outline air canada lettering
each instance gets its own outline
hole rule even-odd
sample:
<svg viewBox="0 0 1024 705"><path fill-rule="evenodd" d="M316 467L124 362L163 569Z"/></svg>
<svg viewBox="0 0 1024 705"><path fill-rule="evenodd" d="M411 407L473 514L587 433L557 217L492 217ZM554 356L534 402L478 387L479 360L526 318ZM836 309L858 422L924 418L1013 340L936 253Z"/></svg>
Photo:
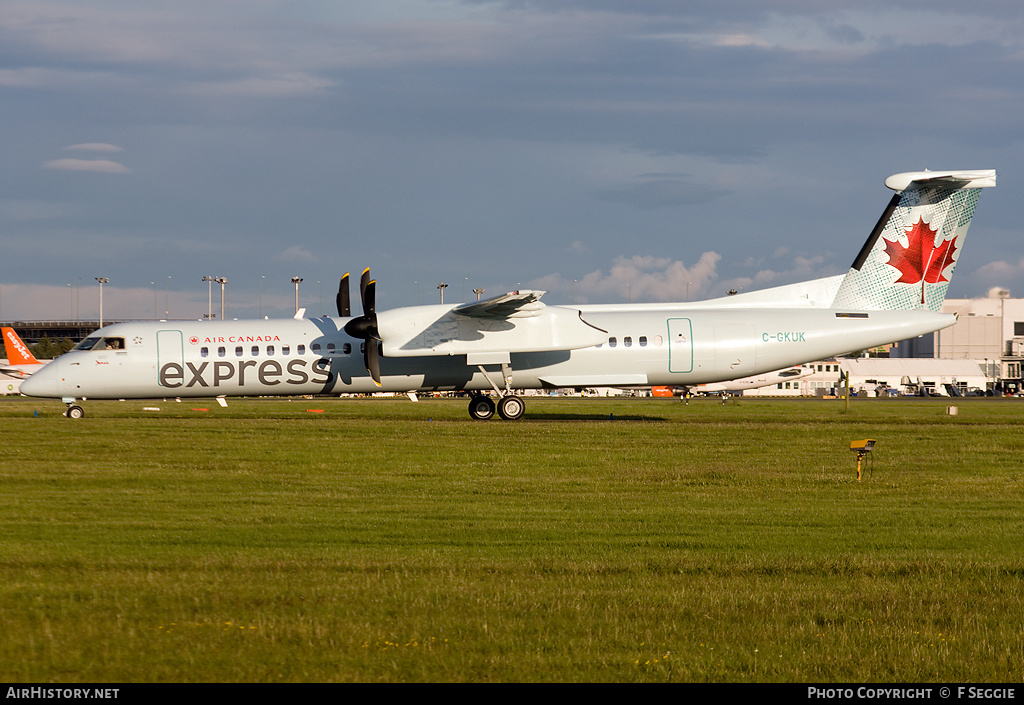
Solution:
<svg viewBox="0 0 1024 705"><path fill-rule="evenodd" d="M179 364L174 362L165 364L159 368L159 382L161 386L171 388L214 388L230 385L239 387L256 383L265 386L274 386L282 383L294 385L301 385L311 381L317 384L327 384L333 379L327 363L319 358L307 366L307 360L292 360L285 366L275 360L268 360L261 363L250 359L237 362L223 361Z"/></svg>
<svg viewBox="0 0 1024 705"><path fill-rule="evenodd" d="M280 342L281 338L277 335L240 335L238 336L214 336L206 337L201 339L197 337L190 338L190 342L194 344L204 343L208 344L221 343L267 342Z"/></svg>

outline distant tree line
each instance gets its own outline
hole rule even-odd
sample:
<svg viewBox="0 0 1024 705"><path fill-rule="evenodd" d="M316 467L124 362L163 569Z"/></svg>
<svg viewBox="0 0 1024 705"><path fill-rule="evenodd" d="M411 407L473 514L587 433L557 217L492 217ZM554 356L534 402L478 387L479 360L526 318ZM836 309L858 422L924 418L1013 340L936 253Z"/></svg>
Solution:
<svg viewBox="0 0 1024 705"><path fill-rule="evenodd" d="M62 340L56 341L44 336L39 342L28 346L33 355L38 359L53 359L70 350L75 346L75 342L66 337Z"/></svg>

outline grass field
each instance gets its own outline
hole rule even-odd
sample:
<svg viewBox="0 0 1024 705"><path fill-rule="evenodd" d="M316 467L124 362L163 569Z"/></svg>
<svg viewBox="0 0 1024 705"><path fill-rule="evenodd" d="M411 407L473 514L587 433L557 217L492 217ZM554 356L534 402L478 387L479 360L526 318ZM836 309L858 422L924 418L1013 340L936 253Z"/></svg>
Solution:
<svg viewBox="0 0 1024 705"><path fill-rule="evenodd" d="M842 401L741 399L723 405L716 400L531 398L522 422L472 422L464 400L230 400L228 409L204 402L87 402L83 421L64 419L60 402L0 398L4 446L0 478L0 681L119 682L188 681L733 681L1012 682L1024 677L1024 509L1024 402L1007 399L958 399L959 415L946 415L947 400L854 400L846 413ZM867 437L879 440L862 482L857 483L849 441Z"/></svg>

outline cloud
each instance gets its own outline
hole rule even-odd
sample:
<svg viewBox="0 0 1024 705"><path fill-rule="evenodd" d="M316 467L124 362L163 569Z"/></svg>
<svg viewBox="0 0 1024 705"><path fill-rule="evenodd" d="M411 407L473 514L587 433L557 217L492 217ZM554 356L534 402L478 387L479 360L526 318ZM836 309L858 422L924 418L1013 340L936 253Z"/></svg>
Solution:
<svg viewBox="0 0 1024 705"><path fill-rule="evenodd" d="M83 151L106 152L120 152L124 150L117 145L106 143L82 143L65 147L64 149L68 151L75 150Z"/></svg>
<svg viewBox="0 0 1024 705"><path fill-rule="evenodd" d="M280 75L256 76L232 81L218 82L209 82L198 84L192 91L200 95L218 96L269 98L304 96L320 94L335 86L336 82L321 78L301 72L296 72Z"/></svg>
<svg viewBox="0 0 1024 705"><path fill-rule="evenodd" d="M101 173L122 174L132 173L130 169L124 165L114 161L108 160L90 160L70 158L51 160L45 163L44 168L58 170L93 172Z"/></svg>
<svg viewBox="0 0 1024 705"><path fill-rule="evenodd" d="M627 300L635 302L648 301L661 302L697 300L717 278L716 266L722 256L712 251L704 253L694 266L688 267L682 261L650 256L637 255L630 257L621 256L615 259L610 270L606 272L600 270L589 273L581 279L570 281L557 274L550 274L530 282L531 287L570 295L577 304L592 301Z"/></svg>
<svg viewBox="0 0 1024 705"><path fill-rule="evenodd" d="M697 182L681 176L668 176L648 177L640 176L646 181L637 185L624 188L596 191L593 195L602 200L626 204L640 209L649 210L661 208L685 206L709 202L728 194L729 190L715 185Z"/></svg>
<svg viewBox="0 0 1024 705"><path fill-rule="evenodd" d="M291 262L313 262L317 261L316 256L307 249L301 245L293 245L279 254L278 259Z"/></svg>
<svg viewBox="0 0 1024 705"><path fill-rule="evenodd" d="M990 262L978 268L977 273L985 277L989 277L1010 276L1018 274L1024 271L1024 258L1016 263L1000 260Z"/></svg>

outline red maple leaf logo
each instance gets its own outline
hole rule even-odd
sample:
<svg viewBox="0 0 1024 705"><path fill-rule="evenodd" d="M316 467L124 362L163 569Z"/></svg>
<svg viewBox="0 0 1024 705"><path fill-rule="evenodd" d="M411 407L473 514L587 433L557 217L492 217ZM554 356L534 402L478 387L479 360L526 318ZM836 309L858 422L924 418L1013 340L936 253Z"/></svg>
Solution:
<svg viewBox="0 0 1024 705"><path fill-rule="evenodd" d="M955 239L945 240L938 246L934 245L934 237L937 230L933 230L928 223L919 218L918 222L905 230L908 240L907 248L897 241L886 240L885 252L889 257L889 264L900 271L901 277L894 283L917 283L923 281L932 284L949 281L943 275L943 270L953 262L953 254L958 250L955 246Z"/></svg>

